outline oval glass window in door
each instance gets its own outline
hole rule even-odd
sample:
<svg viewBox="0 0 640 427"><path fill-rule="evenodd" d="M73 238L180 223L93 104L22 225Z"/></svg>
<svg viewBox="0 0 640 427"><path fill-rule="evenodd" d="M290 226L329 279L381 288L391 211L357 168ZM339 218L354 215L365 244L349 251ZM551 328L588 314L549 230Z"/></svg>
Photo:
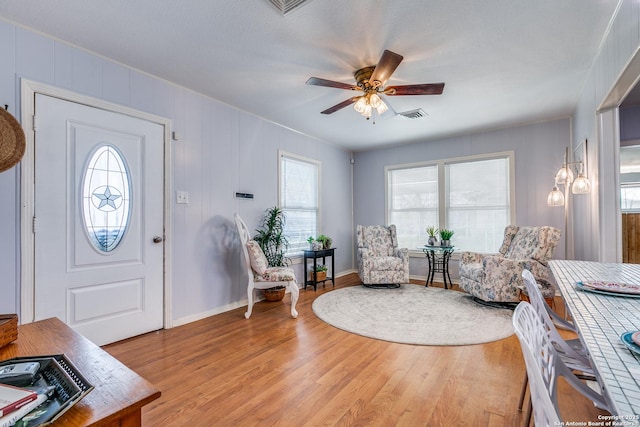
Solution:
<svg viewBox="0 0 640 427"><path fill-rule="evenodd" d="M105 144L96 148L90 156L84 175L82 189L82 209L85 229L91 242L99 252L108 253L116 248L125 234L129 224L130 215L131 183L127 165L122 154L114 145Z"/></svg>

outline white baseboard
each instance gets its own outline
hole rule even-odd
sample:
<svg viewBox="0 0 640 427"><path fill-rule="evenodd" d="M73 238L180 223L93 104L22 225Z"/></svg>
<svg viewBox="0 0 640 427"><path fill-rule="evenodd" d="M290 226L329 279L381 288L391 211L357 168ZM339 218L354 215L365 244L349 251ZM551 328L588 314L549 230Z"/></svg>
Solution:
<svg viewBox="0 0 640 427"><path fill-rule="evenodd" d="M177 319L173 319L171 323L171 327L176 327L200 320L212 316L236 309L242 307L246 307L249 301L245 299L240 301L212 309L207 311L194 314ZM357 273L357 270L353 269L337 273L335 277L337 278L348 275L348 274ZM256 302L262 301L261 299L257 299Z"/></svg>
<svg viewBox="0 0 640 427"><path fill-rule="evenodd" d="M174 319L172 323L172 327L180 326L206 318L242 307L246 307L248 304L248 300L244 300L218 307L208 311L198 313L178 319Z"/></svg>

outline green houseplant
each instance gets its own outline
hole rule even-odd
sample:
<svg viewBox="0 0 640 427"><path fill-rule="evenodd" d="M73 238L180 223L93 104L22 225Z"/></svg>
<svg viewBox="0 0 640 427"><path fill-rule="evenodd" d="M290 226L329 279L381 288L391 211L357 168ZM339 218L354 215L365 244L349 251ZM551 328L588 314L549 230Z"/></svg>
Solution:
<svg viewBox="0 0 640 427"><path fill-rule="evenodd" d="M452 230L446 229L442 229L438 231L441 239L441 245L444 246L450 246L450 242L452 235L453 237L454 231Z"/></svg>
<svg viewBox="0 0 640 427"><path fill-rule="evenodd" d="M439 231L438 228L432 225L432 226L427 227L426 230L425 230L428 236L428 245L430 246L434 246L437 242L437 237L436 237Z"/></svg>
<svg viewBox="0 0 640 427"><path fill-rule="evenodd" d="M326 280L328 268L326 265L318 265L315 267L315 271L311 271L310 274L310 280L316 281L317 282Z"/></svg>
<svg viewBox="0 0 640 427"><path fill-rule="evenodd" d="M286 219L284 212L279 207L275 206L266 210L261 221L260 226L256 231L257 233L253 238L259 245L263 251L270 267L283 267L289 265L289 259L285 255L290 243L284 233L284 227ZM283 299L285 288L284 286L278 286L264 290L265 299L268 301L279 301Z"/></svg>
<svg viewBox="0 0 640 427"><path fill-rule="evenodd" d="M310 236L307 239L307 241L310 245L310 249L313 250L318 250L322 249L323 243L318 241L314 237Z"/></svg>
<svg viewBox="0 0 640 427"><path fill-rule="evenodd" d="M323 234L320 235L316 237L316 241L321 242L323 247L323 249L327 249L331 248L332 243L332 239L329 237Z"/></svg>
<svg viewBox="0 0 640 427"><path fill-rule="evenodd" d="M284 227L286 219L284 212L278 207L275 206L266 210L256 234L253 239L257 242L263 251L270 267L281 267L289 265L289 260L285 255L290 243L284 233Z"/></svg>

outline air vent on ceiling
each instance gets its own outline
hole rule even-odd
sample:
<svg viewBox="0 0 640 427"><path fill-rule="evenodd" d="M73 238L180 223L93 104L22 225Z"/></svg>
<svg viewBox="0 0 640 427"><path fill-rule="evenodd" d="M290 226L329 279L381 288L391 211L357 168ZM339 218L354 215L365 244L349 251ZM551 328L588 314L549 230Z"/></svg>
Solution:
<svg viewBox="0 0 640 427"><path fill-rule="evenodd" d="M268 0L284 15L286 15L295 9L311 0Z"/></svg>
<svg viewBox="0 0 640 427"><path fill-rule="evenodd" d="M397 113L400 115L406 118L411 119L416 119L428 116L426 112L420 108L417 109L411 110L403 112Z"/></svg>

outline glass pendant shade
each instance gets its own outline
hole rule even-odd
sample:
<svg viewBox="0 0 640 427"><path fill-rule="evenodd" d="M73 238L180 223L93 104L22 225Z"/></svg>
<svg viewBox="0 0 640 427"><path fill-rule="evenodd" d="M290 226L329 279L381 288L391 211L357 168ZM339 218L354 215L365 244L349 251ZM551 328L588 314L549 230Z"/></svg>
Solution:
<svg viewBox="0 0 640 427"><path fill-rule="evenodd" d="M588 180L581 171L578 176L573 183L572 188L572 194L586 194L590 192L590 184L589 180Z"/></svg>
<svg viewBox="0 0 640 427"><path fill-rule="evenodd" d="M556 185L549 194L547 200L548 207L549 206L564 206L565 200L563 193L562 193Z"/></svg>
<svg viewBox="0 0 640 427"><path fill-rule="evenodd" d="M376 109L378 114L381 115L387 111L388 109L387 105L381 99L380 104Z"/></svg>
<svg viewBox="0 0 640 427"><path fill-rule="evenodd" d="M562 185L572 182L574 177L572 170L565 165L556 173L555 180L557 184Z"/></svg>

